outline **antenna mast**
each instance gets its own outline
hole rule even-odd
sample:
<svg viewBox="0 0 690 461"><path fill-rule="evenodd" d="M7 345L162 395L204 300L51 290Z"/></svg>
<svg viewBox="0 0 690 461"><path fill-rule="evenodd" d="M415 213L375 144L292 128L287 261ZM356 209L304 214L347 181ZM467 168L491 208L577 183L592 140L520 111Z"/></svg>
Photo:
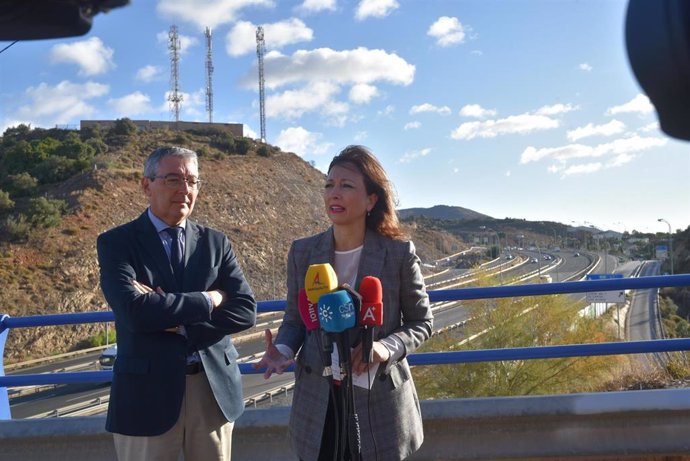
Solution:
<svg viewBox="0 0 690 461"><path fill-rule="evenodd" d="M180 43L176 25L171 25L168 36L169 38L169 46L171 66L171 76L170 78L171 90L168 96L168 100L170 104L170 109L175 118L175 122L179 122L180 106L183 98L179 91L179 74L178 70L179 66L179 57Z"/></svg>
<svg viewBox="0 0 690 461"><path fill-rule="evenodd" d="M265 47L263 26L258 26L256 33L259 79L260 114L260 120L261 142L266 142L265 109L264 82L264 59Z"/></svg>
<svg viewBox="0 0 690 461"><path fill-rule="evenodd" d="M207 51L206 64L206 109L208 113L209 123L213 123L213 100L212 77L214 69L212 61L212 33L210 28L206 27L205 31Z"/></svg>

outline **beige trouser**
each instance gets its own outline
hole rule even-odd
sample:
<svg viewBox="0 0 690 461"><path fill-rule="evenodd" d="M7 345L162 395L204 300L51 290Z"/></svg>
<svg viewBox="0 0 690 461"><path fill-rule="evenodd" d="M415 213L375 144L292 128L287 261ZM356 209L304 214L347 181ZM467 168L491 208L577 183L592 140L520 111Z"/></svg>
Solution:
<svg viewBox="0 0 690 461"><path fill-rule="evenodd" d="M234 424L227 421L216 403L205 373L203 371L194 375L186 375L186 390L178 420L170 430L160 436L130 436L119 434L113 434L118 461L175 461L182 459L189 461L204 461L208 460L231 461L231 437Z"/></svg>

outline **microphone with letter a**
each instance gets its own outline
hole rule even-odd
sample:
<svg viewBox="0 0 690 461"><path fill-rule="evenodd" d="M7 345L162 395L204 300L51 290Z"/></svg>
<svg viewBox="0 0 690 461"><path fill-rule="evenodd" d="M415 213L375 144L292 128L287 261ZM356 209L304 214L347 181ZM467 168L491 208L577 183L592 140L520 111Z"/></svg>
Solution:
<svg viewBox="0 0 690 461"><path fill-rule="evenodd" d="M337 276L332 266L328 263L321 264L313 264L309 266L306 273L304 286L308 300L313 304L318 304L321 295L334 291L338 285Z"/></svg>
<svg viewBox="0 0 690 461"><path fill-rule="evenodd" d="M321 327L318 316L318 303L321 295L332 292L338 286L337 277L333 268L329 263L313 264L308 267L305 277L304 291L308 305L307 310L311 308L317 311L315 321L309 320L309 324L305 321L308 331L312 325L315 329ZM321 328L318 332L317 343L321 352L322 362L324 366L323 376L332 376L332 362L331 355L333 351L333 338L325 329ZM302 301L298 298L298 307ZM300 316L302 312L302 308L300 308ZM308 315L311 320L311 312Z"/></svg>
<svg viewBox="0 0 690 461"><path fill-rule="evenodd" d="M372 276L365 276L361 281L359 287L359 293L362 299L361 307L359 313L358 324L363 327L362 334L362 346L363 362L370 363L373 359L373 348L374 328L382 326L383 322L382 287L380 280L376 277Z"/></svg>

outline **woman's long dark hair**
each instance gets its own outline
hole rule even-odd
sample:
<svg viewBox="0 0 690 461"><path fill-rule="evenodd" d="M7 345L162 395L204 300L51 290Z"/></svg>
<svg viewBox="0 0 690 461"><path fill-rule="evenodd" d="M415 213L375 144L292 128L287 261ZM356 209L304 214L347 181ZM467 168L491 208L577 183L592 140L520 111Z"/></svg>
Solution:
<svg viewBox="0 0 690 461"><path fill-rule="evenodd" d="M380 163L369 149L360 145L351 145L346 147L337 155L333 159L328 168L328 173L336 165L347 166L351 165L363 175L367 194L376 194L379 199L366 217L366 226L384 236L395 239L404 239L408 237L402 229L395 209L396 201L392 184L388 178L385 171Z"/></svg>

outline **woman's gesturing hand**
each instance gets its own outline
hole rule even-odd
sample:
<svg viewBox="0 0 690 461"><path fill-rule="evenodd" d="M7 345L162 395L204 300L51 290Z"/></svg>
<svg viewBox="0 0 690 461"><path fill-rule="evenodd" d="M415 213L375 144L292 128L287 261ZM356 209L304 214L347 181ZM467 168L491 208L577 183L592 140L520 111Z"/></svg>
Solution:
<svg viewBox="0 0 690 461"><path fill-rule="evenodd" d="M273 342L272 334L270 329L265 329L265 336L266 350L260 361L257 362L252 365L254 369L266 368L264 374L264 378L267 379L271 376L273 372L280 374L289 366L294 363L294 360L288 358L279 351L275 346Z"/></svg>

